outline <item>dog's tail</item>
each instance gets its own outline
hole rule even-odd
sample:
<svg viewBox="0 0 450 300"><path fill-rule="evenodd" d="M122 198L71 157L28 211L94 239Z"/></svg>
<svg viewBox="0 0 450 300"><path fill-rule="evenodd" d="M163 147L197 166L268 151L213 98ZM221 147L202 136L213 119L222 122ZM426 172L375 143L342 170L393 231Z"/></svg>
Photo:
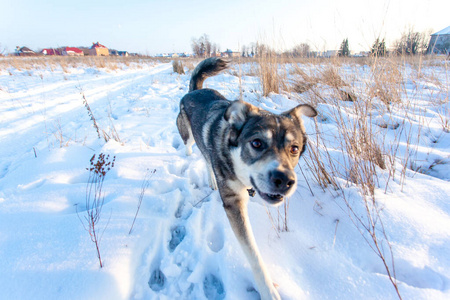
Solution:
<svg viewBox="0 0 450 300"><path fill-rule="evenodd" d="M208 78L216 75L228 67L229 61L228 61L221 58L213 57L204 60L198 64L194 70L190 81L189 92L191 92L195 90L202 89L203 84L204 80Z"/></svg>

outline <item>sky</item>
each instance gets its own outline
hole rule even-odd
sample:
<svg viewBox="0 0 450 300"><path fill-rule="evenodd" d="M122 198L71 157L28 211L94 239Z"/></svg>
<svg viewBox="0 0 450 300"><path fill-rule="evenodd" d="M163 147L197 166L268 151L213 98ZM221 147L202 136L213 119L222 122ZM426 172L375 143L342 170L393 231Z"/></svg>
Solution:
<svg viewBox="0 0 450 300"><path fill-rule="evenodd" d="M107 0L75 0L71 1L51 0L0 0L0 50L13 51L16 46L26 46L34 50L51 47L68 46L90 46L94 42L99 42L109 48L151 55L170 52L191 52L191 40L207 34L212 42L218 44L221 51L228 49L236 51L251 43L263 42L279 50L284 50L305 42L311 45L312 49L320 51L338 49L343 39L348 38L350 50L357 51L369 50L376 37L385 38L388 46L410 28L419 32L436 32L450 26L450 1L446 0L342 0L320 0L310 1L280 0L276 1L262 0L210 0L206 1L192 0Z"/></svg>

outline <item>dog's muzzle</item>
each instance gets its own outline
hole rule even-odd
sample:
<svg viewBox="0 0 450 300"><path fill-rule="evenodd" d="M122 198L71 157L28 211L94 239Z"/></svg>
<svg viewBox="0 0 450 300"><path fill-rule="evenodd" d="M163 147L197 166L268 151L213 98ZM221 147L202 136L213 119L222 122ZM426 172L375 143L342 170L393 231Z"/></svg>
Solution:
<svg viewBox="0 0 450 300"><path fill-rule="evenodd" d="M276 170L269 172L269 179L272 184L272 186L273 190L278 192L281 194L287 194L291 188L293 188L296 182L296 180L295 175L291 172L283 172Z"/></svg>
<svg viewBox="0 0 450 300"><path fill-rule="evenodd" d="M273 205L277 205L283 201L286 195L290 194L295 187L296 183L296 178L294 173L289 171L285 172L282 172L278 170L274 170L269 172L268 177L268 183L269 191L263 191L256 185L255 180L251 177L251 182L254 188L248 190L250 196L254 197L253 196L256 190L262 199Z"/></svg>

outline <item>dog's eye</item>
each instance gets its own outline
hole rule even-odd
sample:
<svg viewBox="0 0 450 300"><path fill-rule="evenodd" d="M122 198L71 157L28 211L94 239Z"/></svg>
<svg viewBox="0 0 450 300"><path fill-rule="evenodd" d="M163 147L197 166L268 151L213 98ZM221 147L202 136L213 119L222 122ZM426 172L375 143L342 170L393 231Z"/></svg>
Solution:
<svg viewBox="0 0 450 300"><path fill-rule="evenodd" d="M261 148L262 144L262 143L260 139L254 139L256 140L252 140L251 143L252 147L256 149Z"/></svg>
<svg viewBox="0 0 450 300"><path fill-rule="evenodd" d="M295 145L293 145L292 147L291 145L290 152L291 154L296 155L299 153L299 147Z"/></svg>

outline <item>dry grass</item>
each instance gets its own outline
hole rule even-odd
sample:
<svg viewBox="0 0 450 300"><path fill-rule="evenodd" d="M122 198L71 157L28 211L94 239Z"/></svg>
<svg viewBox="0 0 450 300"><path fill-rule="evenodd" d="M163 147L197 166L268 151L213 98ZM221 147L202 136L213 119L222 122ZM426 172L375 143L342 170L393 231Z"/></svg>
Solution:
<svg viewBox="0 0 450 300"><path fill-rule="evenodd" d="M271 93L279 93L286 85L286 74L282 74L282 70L279 70L278 56L271 49L266 51L262 52L258 59L259 75L261 83L262 89L262 95L267 96Z"/></svg>
<svg viewBox="0 0 450 300"><path fill-rule="evenodd" d="M172 63L173 72L178 74L182 74L181 75L185 74L183 64L180 60L174 60Z"/></svg>
<svg viewBox="0 0 450 300"><path fill-rule="evenodd" d="M120 69L124 69L130 67L142 68L143 65L154 65L158 60L154 58L144 57L123 57L113 56L101 57L87 56L83 57L67 56L52 56L44 57L46 56L30 57L7 57L0 59L0 70L6 70L13 68L19 71L40 70L50 68L52 71L62 69L64 73L68 73L71 68L87 67L110 70L112 71Z"/></svg>
<svg viewBox="0 0 450 300"><path fill-rule="evenodd" d="M401 95L404 91L403 86L403 76L400 70L398 62L394 60L390 59L382 59L384 60L379 60L372 65L372 84L369 90L369 97L378 97L386 106L389 111L391 103L399 103L401 100Z"/></svg>
<svg viewBox="0 0 450 300"><path fill-rule="evenodd" d="M383 224L380 205L375 196L380 187L386 191L396 175L400 180L394 181L403 185L407 176L407 170L422 171L416 164L416 155L424 132L432 132L426 120L426 110L414 104L416 99L431 97L429 102L438 108L443 134L450 130L449 87L449 79L444 83L440 80L441 76L431 73L427 67L440 66L448 70L447 63L439 59L426 57L410 57L325 59L310 59L292 60L275 57L269 53L257 59L262 95L270 98L270 93L286 93L289 97L295 94L301 94L301 101L315 105L321 104L331 109L323 116L320 110L316 125L316 136L309 139L307 153L304 158L309 176L317 185L340 198L351 220L360 231L366 241L383 263L390 280L400 299L401 298L395 277L394 256ZM277 232L287 230L288 218L288 207L276 217L269 213L269 218ZM359 189L362 202L357 205L349 200L346 192L349 185ZM386 130L393 130L395 139L386 142L384 138ZM423 89L423 82L429 83L434 90L429 96ZM386 116L386 123L373 121L374 116ZM446 162L439 159L423 172ZM393 112L403 120L400 124L392 118ZM335 127L330 136L329 125L330 121ZM342 102L351 101L351 105ZM365 213L361 213L361 207Z"/></svg>

